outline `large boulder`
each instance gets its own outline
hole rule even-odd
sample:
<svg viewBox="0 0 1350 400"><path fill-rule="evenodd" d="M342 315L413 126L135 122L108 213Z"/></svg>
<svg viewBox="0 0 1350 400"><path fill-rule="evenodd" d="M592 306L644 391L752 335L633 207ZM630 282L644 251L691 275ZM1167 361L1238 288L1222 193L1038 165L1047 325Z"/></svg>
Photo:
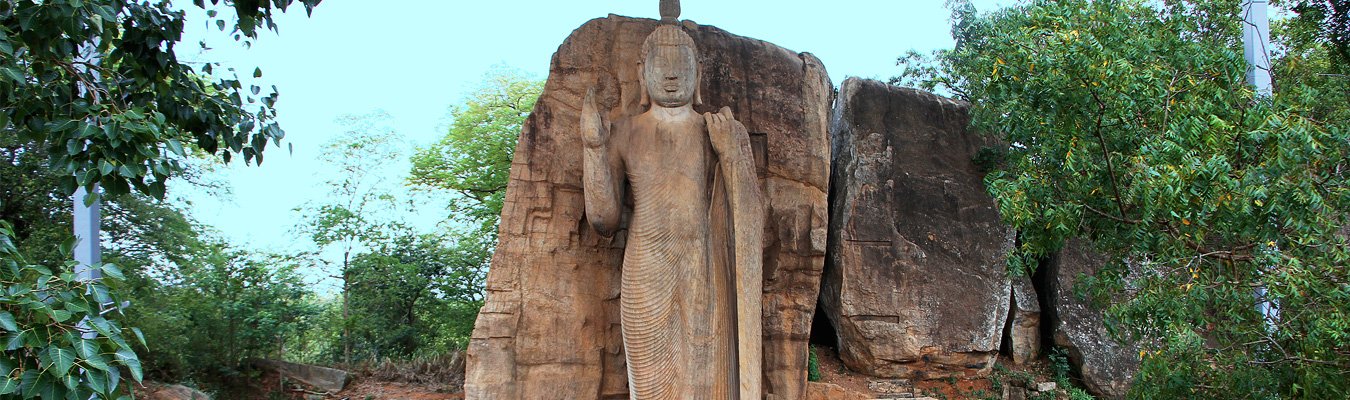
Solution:
<svg viewBox="0 0 1350 400"><path fill-rule="evenodd" d="M150 381L145 381L143 384L144 388L139 395L142 399L151 400L211 400L210 396L198 390L177 384L167 384Z"/></svg>
<svg viewBox="0 0 1350 400"><path fill-rule="evenodd" d="M318 390L333 393L339 392L347 385L351 377L347 371L314 365L295 363L278 360L263 359L255 361L255 365L274 371L285 377L293 379Z"/></svg>
<svg viewBox="0 0 1350 400"><path fill-rule="evenodd" d="M637 62L641 45L658 21L612 16L589 21L569 35L554 55L545 89L521 134L515 154L500 226L500 237L488 275L486 302L478 317L468 351L466 397L470 399L627 399L626 370L619 323L619 278L624 242L622 230L611 239L598 235L583 218L581 138L578 130L580 105L589 88L595 87L597 103L610 120L640 112ZM828 123L833 90L822 64L813 56L687 21L683 24L698 46L702 61L702 113L728 105L749 130L767 208L764 239L763 347L766 398L797 400L804 395L808 341L825 254L829 155Z"/></svg>
<svg viewBox="0 0 1350 400"><path fill-rule="evenodd" d="M825 313L836 329L841 360L852 370L880 377L923 378L986 375L997 356L1010 302L1011 288L1003 260L1013 241L1012 231L1002 224L973 159L985 142L968 128L968 104L916 90L896 87L876 81L850 78L842 85L832 121L833 156L828 257L821 298Z"/></svg>
<svg viewBox="0 0 1350 400"><path fill-rule="evenodd" d="M1091 302L1076 295L1075 287L1083 277L1094 275L1106 262L1105 257L1093 250L1089 242L1078 239L1068 241L1062 250L1042 265L1043 270L1037 274L1042 281L1044 303L1049 310L1049 321L1053 329L1053 338L1055 345L1066 349L1074 371L1089 392L1100 397L1113 399L1124 398L1139 367L1138 346L1114 340L1105 327L1103 311Z"/></svg>

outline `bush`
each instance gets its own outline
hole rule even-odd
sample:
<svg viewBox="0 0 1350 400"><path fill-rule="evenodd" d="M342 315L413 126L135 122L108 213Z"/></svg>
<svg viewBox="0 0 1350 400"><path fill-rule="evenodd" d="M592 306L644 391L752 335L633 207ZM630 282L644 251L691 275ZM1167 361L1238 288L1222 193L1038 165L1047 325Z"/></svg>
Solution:
<svg viewBox="0 0 1350 400"><path fill-rule="evenodd" d="M820 371L819 362L814 346L808 346L808 362L807 366L808 372L808 381L813 382L818 382L822 380L822 375Z"/></svg>
<svg viewBox="0 0 1350 400"><path fill-rule="evenodd" d="M124 369L138 383L142 377L141 363L127 337L132 335L145 347L143 335L135 328L127 329L105 316L122 315L109 290L100 280L80 280L73 272L78 263L69 260L56 271L44 265L29 264L14 246L12 225L0 219L0 327L4 332L0 370L6 378L0 385L0 395L50 399L68 398L91 399L128 398L129 385L119 385ZM110 280L124 280L120 268L112 264L103 264L97 267ZM74 241L69 239L61 247L61 254L69 259Z"/></svg>

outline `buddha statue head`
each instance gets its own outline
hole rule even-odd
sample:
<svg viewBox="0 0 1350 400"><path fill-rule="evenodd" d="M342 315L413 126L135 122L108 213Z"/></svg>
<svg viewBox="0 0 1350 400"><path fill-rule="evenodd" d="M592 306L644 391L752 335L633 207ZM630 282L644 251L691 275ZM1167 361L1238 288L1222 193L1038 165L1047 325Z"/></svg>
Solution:
<svg viewBox="0 0 1350 400"><path fill-rule="evenodd" d="M640 74L642 90L641 102L643 106L651 105L669 108L676 108L692 104L698 106L701 102L699 87L700 69L696 46L691 37L677 24L660 24L646 39L641 49Z"/></svg>

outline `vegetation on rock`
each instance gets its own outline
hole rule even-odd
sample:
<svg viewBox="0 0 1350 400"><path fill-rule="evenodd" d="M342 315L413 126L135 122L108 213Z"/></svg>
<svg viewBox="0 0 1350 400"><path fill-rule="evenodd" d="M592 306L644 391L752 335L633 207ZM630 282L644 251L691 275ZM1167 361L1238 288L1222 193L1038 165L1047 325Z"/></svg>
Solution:
<svg viewBox="0 0 1350 400"><path fill-rule="evenodd" d="M1110 306L1114 330L1146 344L1134 391L1145 398L1342 398L1350 394L1350 285L1350 250L1345 231L1350 213L1350 78L1338 43L1344 44L1343 25L1317 25L1340 17L1302 15L1275 22L1274 96L1259 96L1245 82L1247 67L1242 55L1240 1L1232 0L1162 2L1073 0L1026 2L980 14L967 1L953 3L955 48L928 56L912 53L900 59L906 70L896 81L945 91L972 102L975 127L1002 139L1002 162L985 180L1005 220L1020 231L1019 245L1012 254L1011 269L1026 273L1074 236L1089 239L1114 262L1092 279L1083 294L1096 300L1123 293L1126 300ZM1299 13L1324 2L1294 2Z"/></svg>
<svg viewBox="0 0 1350 400"><path fill-rule="evenodd" d="M526 120L543 90L543 82L528 79L515 72L502 70L488 77L483 87L463 105L451 108L452 122L448 132L441 140L427 147L420 148L412 158L413 164L409 183L419 188L449 190L466 200L466 204L452 203L450 207L453 216L464 222L477 223L481 228L480 233L494 238L504 199L517 140Z"/></svg>

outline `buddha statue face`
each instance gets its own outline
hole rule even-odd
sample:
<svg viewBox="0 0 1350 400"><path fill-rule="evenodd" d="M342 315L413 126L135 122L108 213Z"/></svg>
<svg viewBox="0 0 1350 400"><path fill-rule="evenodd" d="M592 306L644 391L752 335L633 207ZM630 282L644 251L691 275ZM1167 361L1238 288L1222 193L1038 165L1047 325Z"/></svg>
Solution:
<svg viewBox="0 0 1350 400"><path fill-rule="evenodd" d="M698 82L698 67L697 56L692 40L676 26L662 26L657 29L644 45L645 56L641 70L644 87L651 102L656 105L668 108L676 108L691 104L695 101Z"/></svg>

